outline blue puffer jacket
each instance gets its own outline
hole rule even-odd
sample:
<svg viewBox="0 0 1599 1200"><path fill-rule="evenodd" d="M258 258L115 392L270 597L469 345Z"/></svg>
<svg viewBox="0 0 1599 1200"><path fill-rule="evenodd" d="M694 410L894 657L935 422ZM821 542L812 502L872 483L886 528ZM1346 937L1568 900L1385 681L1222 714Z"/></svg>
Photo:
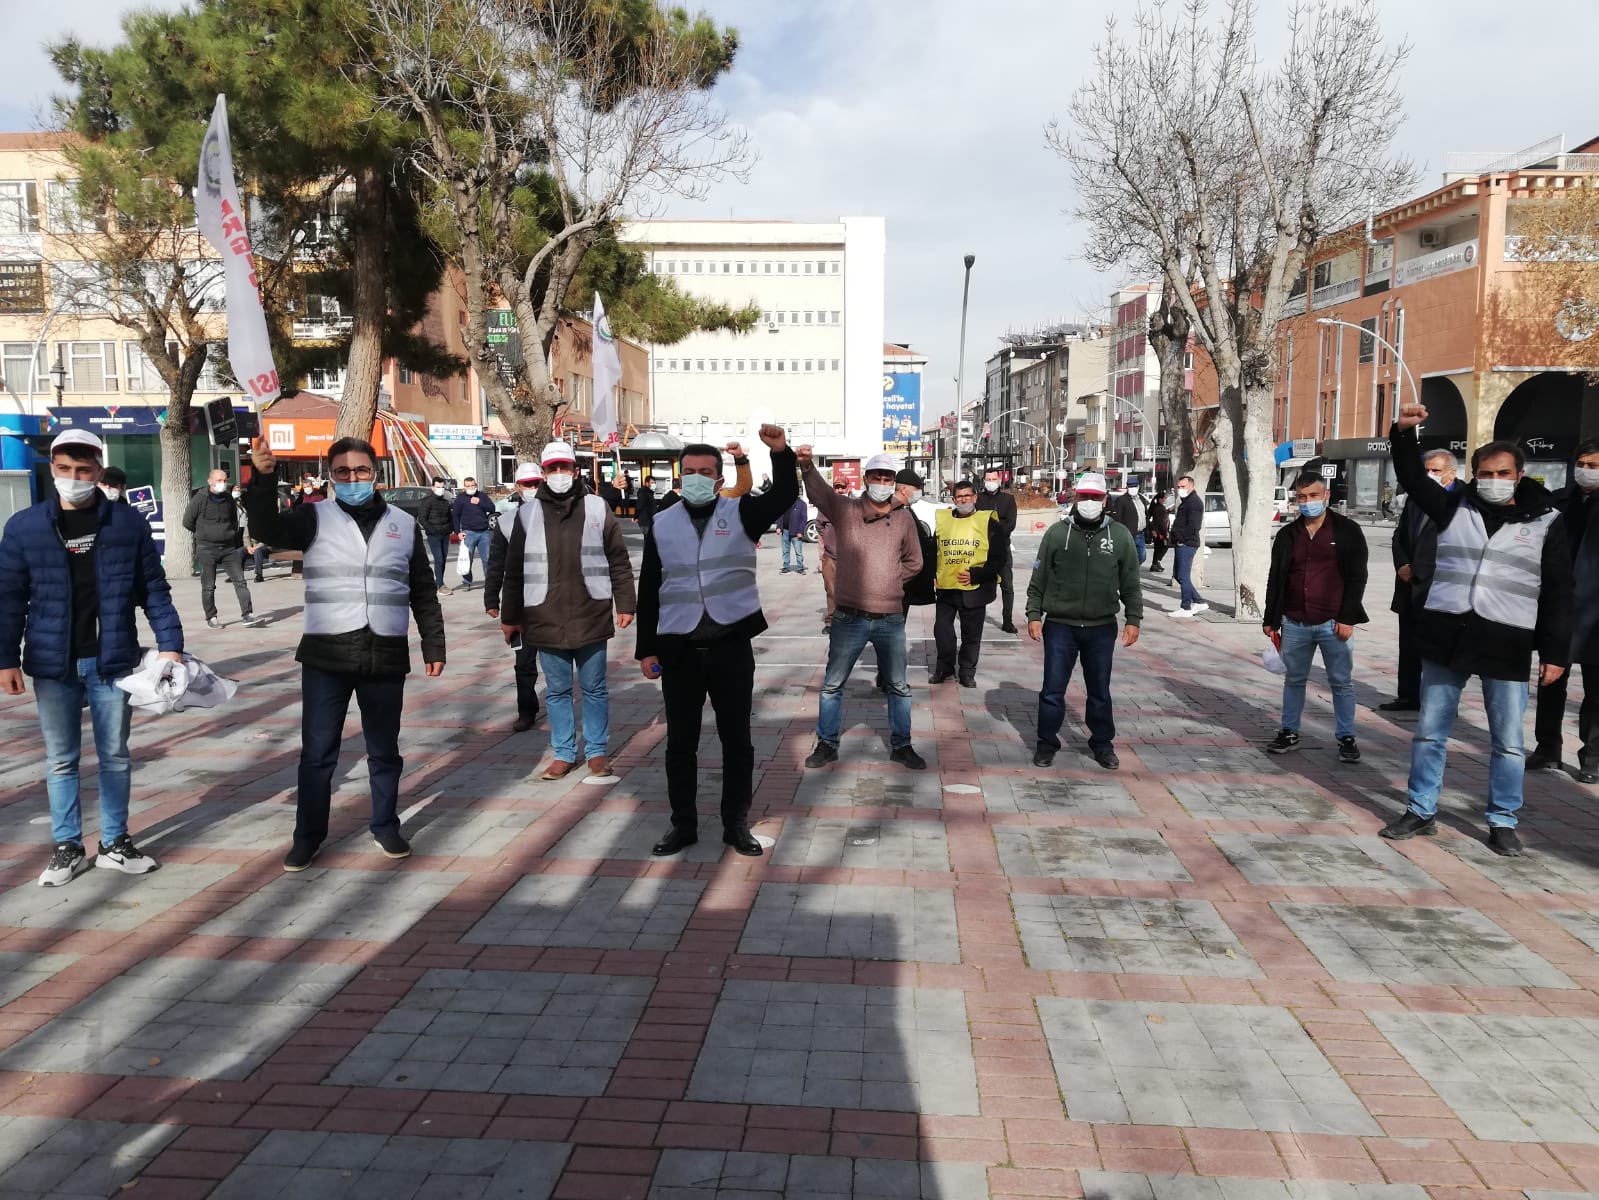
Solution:
<svg viewBox="0 0 1599 1200"><path fill-rule="evenodd" d="M0 670L21 667L29 676L65 680L71 675L72 586L68 555L56 526L61 512L58 497L54 497L13 515L0 538ZM160 652L182 652L183 632L147 519L128 505L102 502L94 553L99 595L99 629L98 666L102 678L114 678L136 669L142 657L135 608L144 608Z"/></svg>

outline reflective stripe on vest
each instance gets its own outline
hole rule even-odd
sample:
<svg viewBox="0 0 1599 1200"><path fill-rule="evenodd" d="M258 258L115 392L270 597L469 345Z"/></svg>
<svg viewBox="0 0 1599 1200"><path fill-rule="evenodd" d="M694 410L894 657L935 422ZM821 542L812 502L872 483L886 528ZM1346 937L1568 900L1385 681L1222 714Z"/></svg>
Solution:
<svg viewBox="0 0 1599 1200"><path fill-rule="evenodd" d="M415 521L409 514L391 504L385 508L368 539L363 539L358 523L334 501L314 505L318 532L304 555L305 633L319 635L350 633L369 627L380 636L403 637L408 633L410 600L409 569L415 542Z"/></svg>
<svg viewBox="0 0 1599 1200"><path fill-rule="evenodd" d="M604 523L608 508L600 496L588 495L583 497L583 523L580 548L580 561L584 585L590 597L598 601L612 598L610 567L604 544ZM523 603L529 607L543 604L548 594L549 568L543 508L545 503L535 497L521 504L517 517L525 528Z"/></svg>
<svg viewBox="0 0 1599 1200"><path fill-rule="evenodd" d="M935 534L938 552L935 586L938 590L975 590L982 585L974 583L962 584L958 581L959 572L974 565L987 563L989 548L989 525L996 515L992 510L978 510L968 517L959 517L951 509L938 509L935 519Z"/></svg>
<svg viewBox="0 0 1599 1200"><path fill-rule="evenodd" d="M678 504L655 518L653 533L662 563L658 632L665 634L688 634L696 628L704 614L726 626L759 612L760 601L756 584L756 546L746 532L739 515L739 500L725 497L718 500L702 536L697 531L686 504Z"/></svg>
<svg viewBox="0 0 1599 1200"><path fill-rule="evenodd" d="M1436 564L1425 606L1427 610L1456 614L1472 611L1487 620L1527 630L1536 628L1541 587L1541 567L1544 542L1559 513L1552 511L1526 522L1505 523L1490 539L1479 511L1463 503L1452 520L1438 535Z"/></svg>

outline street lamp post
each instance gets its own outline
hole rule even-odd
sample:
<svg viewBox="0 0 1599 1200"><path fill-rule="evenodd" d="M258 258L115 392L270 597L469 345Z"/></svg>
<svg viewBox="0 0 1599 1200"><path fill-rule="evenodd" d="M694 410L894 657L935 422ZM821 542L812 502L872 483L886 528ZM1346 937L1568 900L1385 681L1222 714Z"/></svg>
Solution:
<svg viewBox="0 0 1599 1200"><path fill-rule="evenodd" d="M947 482L952 485L959 472L960 428L964 413L963 392L967 318L968 310L970 277L976 255L968 253L963 257L964 269L959 345L958 368L956 382L955 428L951 459L951 477Z"/></svg>
<svg viewBox="0 0 1599 1200"><path fill-rule="evenodd" d="M1333 317L1316 318L1316 324L1324 326L1348 328L1369 336L1386 347L1393 355L1396 362L1411 385L1416 402L1421 403L1421 392L1413 374L1395 345L1373 329L1368 329L1357 324ZM1396 415L1399 410L1397 399L1394 408Z"/></svg>

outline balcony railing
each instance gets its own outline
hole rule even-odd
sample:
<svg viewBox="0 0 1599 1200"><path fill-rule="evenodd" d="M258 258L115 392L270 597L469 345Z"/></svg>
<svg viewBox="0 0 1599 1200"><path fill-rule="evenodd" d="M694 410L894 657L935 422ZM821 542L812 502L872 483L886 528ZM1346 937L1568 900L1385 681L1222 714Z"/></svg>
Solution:
<svg viewBox="0 0 1599 1200"><path fill-rule="evenodd" d="M1506 235L1504 257L1506 262L1586 262L1599 261L1599 239L1591 236L1554 236L1532 237L1524 235Z"/></svg>
<svg viewBox="0 0 1599 1200"><path fill-rule="evenodd" d="M1312 308L1321 309L1358 297L1362 286L1361 280L1358 276L1315 289L1312 299Z"/></svg>
<svg viewBox="0 0 1599 1200"><path fill-rule="evenodd" d="M1302 292L1288 298L1283 304L1281 312L1282 317L1289 317L1301 315L1306 311L1306 294Z"/></svg>
<svg viewBox="0 0 1599 1200"><path fill-rule="evenodd" d="M353 329L353 317L294 320L292 324L292 338L300 340L331 340L349 334Z"/></svg>

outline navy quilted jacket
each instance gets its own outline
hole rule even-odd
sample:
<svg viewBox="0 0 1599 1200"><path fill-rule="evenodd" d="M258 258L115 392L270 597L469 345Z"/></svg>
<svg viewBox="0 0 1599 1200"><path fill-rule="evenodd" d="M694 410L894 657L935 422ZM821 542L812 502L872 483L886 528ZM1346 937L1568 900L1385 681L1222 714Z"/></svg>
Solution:
<svg viewBox="0 0 1599 1200"><path fill-rule="evenodd" d="M0 540L0 669L21 667L29 676L65 680L71 675L72 590L68 555L57 528L60 510L58 497L54 497L15 514L6 524ZM95 545L95 569L100 599L98 665L101 676L110 679L136 670L142 655L134 609L144 608L160 652L183 651L182 628L146 518L126 504L99 503L100 523Z"/></svg>

